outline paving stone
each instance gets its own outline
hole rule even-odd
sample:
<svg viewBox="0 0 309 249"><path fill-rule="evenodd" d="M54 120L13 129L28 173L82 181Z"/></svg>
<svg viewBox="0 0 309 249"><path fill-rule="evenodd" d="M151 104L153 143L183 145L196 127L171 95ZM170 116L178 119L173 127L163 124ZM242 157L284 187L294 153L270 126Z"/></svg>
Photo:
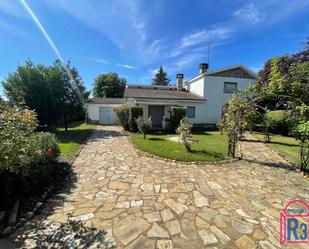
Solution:
<svg viewBox="0 0 309 249"><path fill-rule="evenodd" d="M212 196L213 194L212 190L210 188L207 183L204 183L199 186L200 187L200 191L205 195L208 196Z"/></svg>
<svg viewBox="0 0 309 249"><path fill-rule="evenodd" d="M147 237L154 238L169 238L169 233L164 228L160 227L157 223L153 223L152 227L148 230L147 235Z"/></svg>
<svg viewBox="0 0 309 249"><path fill-rule="evenodd" d="M217 227L213 226L211 226L210 229L219 240L224 244L230 241L231 240L229 236L228 236L219 229Z"/></svg>
<svg viewBox="0 0 309 249"><path fill-rule="evenodd" d="M143 204L143 200L132 200L131 203L131 207L136 207L144 205Z"/></svg>
<svg viewBox="0 0 309 249"><path fill-rule="evenodd" d="M207 246L210 245L212 245L218 243L218 241L214 234L211 234L206 231L208 230L201 230L203 231L199 231L199 234L202 240L203 240L203 244Z"/></svg>
<svg viewBox="0 0 309 249"><path fill-rule="evenodd" d="M130 207L130 202L128 201L122 201L124 202L119 202L116 204L116 208L126 208L126 209Z"/></svg>
<svg viewBox="0 0 309 249"><path fill-rule="evenodd" d="M184 211L188 210L188 207L187 206L175 201L174 200L170 198L170 199L165 200L164 202L175 212L179 215L183 213Z"/></svg>
<svg viewBox="0 0 309 249"><path fill-rule="evenodd" d="M144 235L140 235L134 242L132 242L128 248L129 249L154 249L156 244L154 240L150 240L145 237Z"/></svg>
<svg viewBox="0 0 309 249"><path fill-rule="evenodd" d="M166 208L160 212L163 222L164 222L168 221L174 218L174 216L172 212L171 213L170 209Z"/></svg>
<svg viewBox="0 0 309 249"><path fill-rule="evenodd" d="M207 212L200 212L196 214L201 217L203 219L207 221L213 220L212 219L212 215Z"/></svg>
<svg viewBox="0 0 309 249"><path fill-rule="evenodd" d="M136 217L138 218L133 218L130 220L126 220L124 221L119 225L114 228L114 233L117 238L125 245L127 245L135 239L150 227L150 225L143 219Z"/></svg>
<svg viewBox="0 0 309 249"><path fill-rule="evenodd" d="M153 191L153 184L145 183L141 185L140 188L145 191Z"/></svg>
<svg viewBox="0 0 309 249"><path fill-rule="evenodd" d="M239 249L256 249L257 247L257 245L246 235L241 236L235 243L236 245Z"/></svg>
<svg viewBox="0 0 309 249"><path fill-rule="evenodd" d="M181 230L179 223L177 220L170 220L172 221L167 221L165 224L165 226L168 230L171 236L173 236L177 234L180 234Z"/></svg>
<svg viewBox="0 0 309 249"><path fill-rule="evenodd" d="M143 215L143 218L147 220L147 221L151 223L161 221L161 217L159 212L151 212L153 213L148 213Z"/></svg>
<svg viewBox="0 0 309 249"><path fill-rule="evenodd" d="M252 229L253 230L250 226L240 223L241 222L232 221L232 227L240 233L243 234L248 234L252 233Z"/></svg>
<svg viewBox="0 0 309 249"><path fill-rule="evenodd" d="M205 220L199 217L196 217L195 220L196 225L200 228L208 228L210 227L209 223L205 221Z"/></svg>
<svg viewBox="0 0 309 249"><path fill-rule="evenodd" d="M273 246L269 241L259 241L259 244L262 249L275 249L278 247Z"/></svg>
<svg viewBox="0 0 309 249"><path fill-rule="evenodd" d="M205 206L209 206L208 199L201 194L201 193L197 191L193 191L194 201L197 207L201 208L201 207Z"/></svg>
<svg viewBox="0 0 309 249"><path fill-rule="evenodd" d="M104 220L105 219L110 219L115 217L119 215L125 211L122 209L115 209L115 210L104 212L95 212L95 216Z"/></svg>
<svg viewBox="0 0 309 249"><path fill-rule="evenodd" d="M110 189L117 189L124 190L128 190L130 186L129 185L128 183L124 183L117 181L111 181L108 185Z"/></svg>
<svg viewBox="0 0 309 249"><path fill-rule="evenodd" d="M158 240L157 243L157 249L173 249L173 245L172 240Z"/></svg>
<svg viewBox="0 0 309 249"><path fill-rule="evenodd" d="M258 228L256 229L255 229L253 233L253 237L258 240L263 240L267 238L268 237L266 233L264 232L259 228Z"/></svg>
<svg viewBox="0 0 309 249"><path fill-rule="evenodd" d="M245 218L247 218L251 219L252 217L246 213L243 209L237 209L236 212L241 216Z"/></svg>

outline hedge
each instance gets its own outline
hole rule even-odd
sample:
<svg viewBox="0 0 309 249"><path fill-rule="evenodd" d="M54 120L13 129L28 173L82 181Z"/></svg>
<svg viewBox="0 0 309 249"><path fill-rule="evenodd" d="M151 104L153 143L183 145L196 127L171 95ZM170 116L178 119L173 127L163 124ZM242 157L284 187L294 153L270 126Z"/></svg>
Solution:
<svg viewBox="0 0 309 249"><path fill-rule="evenodd" d="M170 118L170 130L174 132L176 130L180 123L181 119L183 119L186 115L186 109L183 107L171 107Z"/></svg>
<svg viewBox="0 0 309 249"><path fill-rule="evenodd" d="M138 130L137 122L136 121L139 116L143 116L143 108L139 106L130 106L129 109L129 127L130 131L135 132L139 131Z"/></svg>
<svg viewBox="0 0 309 249"><path fill-rule="evenodd" d="M275 111L271 111L266 114L266 118L268 121L270 125L270 131L274 133L278 133L286 135L289 133L290 129L289 115L287 111L285 110L273 110Z"/></svg>
<svg viewBox="0 0 309 249"><path fill-rule="evenodd" d="M123 130L129 130L129 121L130 113L129 106L127 105L122 105L116 108L115 107L115 111L121 126L125 129Z"/></svg>

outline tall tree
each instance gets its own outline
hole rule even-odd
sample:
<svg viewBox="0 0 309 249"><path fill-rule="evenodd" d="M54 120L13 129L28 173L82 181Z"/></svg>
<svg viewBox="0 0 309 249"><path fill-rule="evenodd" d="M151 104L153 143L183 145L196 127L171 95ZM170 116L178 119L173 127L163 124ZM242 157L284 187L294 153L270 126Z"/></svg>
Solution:
<svg viewBox="0 0 309 249"><path fill-rule="evenodd" d="M124 78L119 77L117 73L113 72L109 72L109 73L100 74L94 81L93 94L94 97L105 97L118 98L122 98L124 94L125 87L128 81Z"/></svg>
<svg viewBox="0 0 309 249"><path fill-rule="evenodd" d="M19 65L14 73L9 74L7 78L3 83L4 91L9 100L15 104L29 107L30 109L34 109L38 114L38 119L41 125L50 125L56 123L59 119L63 118L67 121L67 118L72 119L79 115L83 115L84 111L84 104L89 95L85 88L76 68L72 68L69 63L66 66L57 60L52 66L34 65L29 59L23 66ZM67 127L67 122L65 122L65 127Z"/></svg>
<svg viewBox="0 0 309 249"><path fill-rule="evenodd" d="M155 78L153 80L152 85L155 85L168 86L170 82L170 80L167 76L167 73L164 71L162 66L160 66L160 70L159 68L158 73L155 74Z"/></svg>

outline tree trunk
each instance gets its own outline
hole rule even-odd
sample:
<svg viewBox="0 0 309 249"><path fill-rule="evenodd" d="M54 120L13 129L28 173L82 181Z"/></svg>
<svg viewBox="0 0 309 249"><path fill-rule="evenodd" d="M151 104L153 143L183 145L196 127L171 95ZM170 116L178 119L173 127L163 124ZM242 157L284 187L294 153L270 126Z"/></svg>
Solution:
<svg viewBox="0 0 309 249"><path fill-rule="evenodd" d="M66 132L68 130L67 117L65 112L64 117L64 126Z"/></svg>

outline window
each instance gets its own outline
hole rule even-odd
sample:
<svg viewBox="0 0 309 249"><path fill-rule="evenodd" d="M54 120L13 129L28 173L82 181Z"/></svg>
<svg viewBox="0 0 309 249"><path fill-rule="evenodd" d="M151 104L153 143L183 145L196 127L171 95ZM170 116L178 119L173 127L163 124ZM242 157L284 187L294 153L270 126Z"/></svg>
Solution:
<svg viewBox="0 0 309 249"><path fill-rule="evenodd" d="M195 118L195 107L193 106L187 106L187 118Z"/></svg>
<svg viewBox="0 0 309 249"><path fill-rule="evenodd" d="M237 89L237 83L233 82L224 82L224 93L235 93Z"/></svg>

